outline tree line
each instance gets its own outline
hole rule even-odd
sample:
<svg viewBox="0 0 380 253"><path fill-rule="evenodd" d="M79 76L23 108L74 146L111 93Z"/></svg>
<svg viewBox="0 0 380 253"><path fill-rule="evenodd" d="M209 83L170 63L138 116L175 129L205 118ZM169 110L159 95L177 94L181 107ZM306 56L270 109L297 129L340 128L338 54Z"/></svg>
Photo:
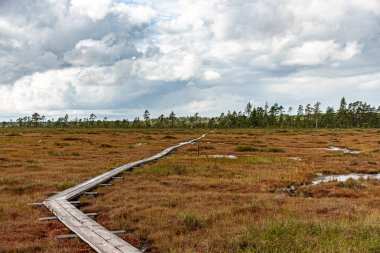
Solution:
<svg viewBox="0 0 380 253"><path fill-rule="evenodd" d="M296 111L291 107L286 109L277 103L270 106L266 103L264 107L255 107L249 102L243 111L222 113L217 117L201 117L198 112L191 116L181 117L177 117L173 111L167 116L162 114L156 118L151 118L148 110L144 111L142 118L138 117L132 120L125 119L117 120L98 119L96 115L92 114L87 118L75 118L70 120L67 114L63 117L59 117L57 120L49 119L43 115L35 113L30 116L20 117L14 122L3 122L2 127L45 127L49 128L76 127L82 127L87 128L92 127L115 128L252 128L355 128L380 128L380 106L376 107L361 101L352 102L347 104L345 98L343 97L337 110L329 105L323 113L321 106L321 102L316 102L315 104L299 105Z"/></svg>

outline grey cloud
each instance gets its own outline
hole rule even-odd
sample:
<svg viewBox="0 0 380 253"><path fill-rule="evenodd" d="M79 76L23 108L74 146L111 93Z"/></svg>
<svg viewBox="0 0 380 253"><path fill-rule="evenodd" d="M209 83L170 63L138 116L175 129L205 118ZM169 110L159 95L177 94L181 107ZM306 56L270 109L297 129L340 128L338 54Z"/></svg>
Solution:
<svg viewBox="0 0 380 253"><path fill-rule="evenodd" d="M377 103L380 67L380 3L376 0L359 1L355 0L284 0L262 0L246 1L240 0L180 1L172 0L150 1L103 1L104 5L94 7L96 1L83 1L75 8L70 0L55 1L51 0L39 1L16 0L12 1L0 1L0 111L19 115L37 109L47 112L96 110L109 115L116 115L125 110L130 112L129 119L142 108L154 108L155 112L175 110L184 114L199 110L205 115L211 115L228 109L237 110L247 101L262 105L266 101L292 105L320 100L324 103L338 102L341 96Z"/></svg>
<svg viewBox="0 0 380 253"><path fill-rule="evenodd" d="M104 65L113 64L118 61L125 58L130 58L134 57L136 58L142 55L142 53L138 52L134 44L124 41L118 42L116 37L112 34L108 34L100 40L87 39L79 41L72 50L64 53L63 60L68 63L79 66Z"/></svg>
<svg viewBox="0 0 380 253"><path fill-rule="evenodd" d="M0 54L1 58L0 83L11 83L24 76L66 66L68 64L86 66L93 64L112 64L121 59L133 56L137 57L142 56L136 49L134 44L143 36L143 27L139 23L138 27L125 19L119 19L123 13L114 13L110 11L104 18L95 22L88 17L70 11L70 1L3 1L0 6L0 27L3 26L7 29L0 30ZM84 44L87 42L94 42L93 47Z"/></svg>

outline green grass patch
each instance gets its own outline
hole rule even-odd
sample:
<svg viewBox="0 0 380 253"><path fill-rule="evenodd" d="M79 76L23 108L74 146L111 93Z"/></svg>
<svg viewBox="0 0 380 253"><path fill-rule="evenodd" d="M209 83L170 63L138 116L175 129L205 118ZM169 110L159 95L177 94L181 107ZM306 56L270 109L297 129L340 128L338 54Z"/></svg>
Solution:
<svg viewBox="0 0 380 253"><path fill-rule="evenodd" d="M285 153L285 150L281 149L283 148L273 147L269 147L267 148L263 148L262 151L265 152L280 153Z"/></svg>
<svg viewBox="0 0 380 253"><path fill-rule="evenodd" d="M269 157L257 156L250 156L246 157L243 157L243 161L249 164L270 164L274 163L274 159L268 158Z"/></svg>
<svg viewBox="0 0 380 253"><path fill-rule="evenodd" d="M204 222L202 218L201 218L197 215L193 213L187 213L180 215L178 218L180 225L187 231L192 231L196 230L200 228L204 225Z"/></svg>
<svg viewBox="0 0 380 253"><path fill-rule="evenodd" d="M180 165L168 163L160 163L150 166L148 166L134 170L133 173L141 175L145 175L149 174L157 176L161 176L180 175L185 175L194 174L195 172L195 168L184 165Z"/></svg>
<svg viewBox="0 0 380 253"><path fill-rule="evenodd" d="M56 186L57 190L62 191L72 187L76 185L76 183L71 181L67 181L62 183L56 184Z"/></svg>
<svg viewBox="0 0 380 253"><path fill-rule="evenodd" d="M280 153L285 153L285 150L281 148L277 147L270 147L260 148L248 145L238 145L235 150L239 152L263 152Z"/></svg>
<svg viewBox="0 0 380 253"><path fill-rule="evenodd" d="M250 228L246 233L239 238L232 240L232 244L233 252L239 253L248 252L380 252L380 240L378 240L380 233L380 227L376 225L355 224L350 222L321 223L304 221L285 221L277 222L275 221L271 223Z"/></svg>
<svg viewBox="0 0 380 253"><path fill-rule="evenodd" d="M56 150L50 150L46 153L48 153L48 155L55 156L61 156L64 154L60 151Z"/></svg>
<svg viewBox="0 0 380 253"><path fill-rule="evenodd" d="M350 178L350 179L347 180L342 182L338 182L337 185L339 187L343 188L356 189L360 189L364 188L364 187L361 181Z"/></svg>
<svg viewBox="0 0 380 253"><path fill-rule="evenodd" d="M255 151L259 151L260 150L256 147L251 146L247 145L240 145L236 147L236 151L243 152Z"/></svg>

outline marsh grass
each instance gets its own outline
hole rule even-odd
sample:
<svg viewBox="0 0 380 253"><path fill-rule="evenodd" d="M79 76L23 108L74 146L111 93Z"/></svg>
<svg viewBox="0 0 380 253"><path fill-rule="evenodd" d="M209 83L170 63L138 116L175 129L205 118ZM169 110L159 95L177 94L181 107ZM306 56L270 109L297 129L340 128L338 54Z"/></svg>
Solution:
<svg viewBox="0 0 380 253"><path fill-rule="evenodd" d="M82 138L76 137L66 137L61 140L68 141L77 141L82 140Z"/></svg>
<svg viewBox="0 0 380 253"><path fill-rule="evenodd" d="M188 231L193 231L198 229L204 226L205 222L203 219L196 214L194 213L186 213L179 215L178 219L180 226L184 227L182 228Z"/></svg>
<svg viewBox="0 0 380 253"><path fill-rule="evenodd" d="M260 151L264 152L279 153L285 153L285 150L283 148L275 147L267 147L269 148L265 148Z"/></svg>
<svg viewBox="0 0 380 253"><path fill-rule="evenodd" d="M376 242L377 231L371 232L364 220L374 217L372 224L379 220L379 208L373 202L380 190L380 186L377 182L363 183L364 188L352 185L338 186L336 182L323 185L303 187L303 182L309 182L317 173L328 171L332 174L346 173L350 170L373 170L373 165L361 161L359 166L346 167L348 160L356 161L369 160L366 156L335 156L325 157L326 151L309 148L310 142L304 141L313 138L314 144L331 143L331 135L347 147L352 147L355 139L361 139L359 133L337 131L332 133L325 131L316 132L296 131L276 133L255 131L217 131L201 142L212 142L215 149L203 149L199 156L194 152L198 147L188 147L176 151L174 156L163 159L154 164L135 169L127 178L128 183L116 187L114 199L124 199L128 206L110 201L107 205L107 199L100 199L95 204L96 209L102 208L112 213L124 213L118 221L108 220L116 227L126 226L137 228L134 232L140 238L149 239L158 252L316 252L376 252L377 248ZM290 196L279 190L291 185L295 185L300 188L300 193ZM256 143L247 136L260 137L260 146L241 144L235 141L240 139L244 134L244 143ZM223 155L238 155L237 159L216 159L207 157L214 154ZM305 162L294 162L287 157L303 157ZM378 161L379 156L373 153L371 160ZM361 237L355 235L356 231L368 235ZM377 135L372 132L369 138L373 138ZM375 147L373 142L368 148Z"/></svg>
<svg viewBox="0 0 380 253"><path fill-rule="evenodd" d="M4 162L5 161L9 161L9 159L4 157L0 157L0 162L3 161Z"/></svg>
<svg viewBox="0 0 380 253"><path fill-rule="evenodd" d="M259 151L259 148L247 145L240 145L236 147L236 151L243 152L247 152L252 151L250 152Z"/></svg>
<svg viewBox="0 0 380 253"><path fill-rule="evenodd" d="M63 152L58 150L48 150L48 152L47 153L52 156L62 156L63 154Z"/></svg>
<svg viewBox="0 0 380 253"><path fill-rule="evenodd" d="M238 158L249 164L271 164L276 162L280 160L277 158L270 157L258 156L247 156L249 157L244 157Z"/></svg>
<svg viewBox="0 0 380 253"><path fill-rule="evenodd" d="M103 143L98 147L103 148L112 148L112 145L105 143Z"/></svg>
<svg viewBox="0 0 380 253"><path fill-rule="evenodd" d="M351 178L346 181L340 182L337 183L337 186L343 188L356 189L360 189L365 188L362 181L360 180L358 180L352 179Z"/></svg>
<svg viewBox="0 0 380 253"><path fill-rule="evenodd" d="M200 148L200 150L215 150L215 147L210 145L201 145Z"/></svg>
<svg viewBox="0 0 380 253"><path fill-rule="evenodd" d="M235 150L239 152L263 152L280 153L285 153L285 151L283 148L275 147L256 147L248 145L238 145Z"/></svg>
<svg viewBox="0 0 380 253"><path fill-rule="evenodd" d="M68 181L64 182L56 184L56 188L58 191L62 191L72 187L76 185L77 183L71 181Z"/></svg>
<svg viewBox="0 0 380 253"><path fill-rule="evenodd" d="M196 173L194 168L187 165L182 165L170 163L159 163L152 166L153 167L147 166L144 167L144 168L133 170L133 174L140 175L154 175L152 176L158 175L162 176L179 175L187 175Z"/></svg>
<svg viewBox="0 0 380 253"><path fill-rule="evenodd" d="M187 151L191 146L184 147L152 164L136 168L130 173L126 173L124 181L114 181L112 187L96 189L100 194L97 198L85 201L90 205L83 207L82 211L99 213L98 222L109 229L123 229L129 232L122 238L136 247L148 244L153 252L206 252L210 253L231 252L378 252L380 213L379 207L380 185L378 181L361 181L363 188L354 183L341 187L335 182L314 186L302 186L302 182L310 181L317 173L342 174L350 172L378 172L378 168L367 161L380 162L380 152L371 152L379 148L376 130L367 129L361 132L354 130L298 130L276 133L277 130L240 129L236 130L217 130L201 141L200 145L214 148L201 150L199 158L196 152ZM25 203L43 201L51 192L66 189L120 165L148 157L170 146L199 136L203 130L159 129L140 130L108 129L2 129L0 133L0 155L5 159L0 161L0 252L93 252L88 246L79 240L56 241L53 236L69 232L61 223L36 223L37 218L52 215L48 211L29 207ZM356 155L328 156L328 151L315 149L326 143L331 146L335 141L344 147L361 149L364 154ZM292 185L298 186L301 193L290 196L280 189ZM213 154L224 155L237 155L238 159L215 159L206 157ZM237 147L246 145L259 150L253 151L237 151ZM137 148L128 148L148 139L150 143ZM290 161L287 157L303 157L303 162ZM69 146L58 147L55 142L62 143L68 142ZM11 137L6 135L14 132L21 134ZM101 148L100 144L110 144L109 148ZM176 138L163 138L168 135Z"/></svg>
<svg viewBox="0 0 380 253"><path fill-rule="evenodd" d="M62 151L54 150L48 150L48 152L47 153L51 156L62 156L63 154L63 152Z"/></svg>
<svg viewBox="0 0 380 253"><path fill-rule="evenodd" d="M17 133L11 133L4 135L7 136L14 137L17 136L21 136L21 134Z"/></svg>
<svg viewBox="0 0 380 253"><path fill-rule="evenodd" d="M28 194L40 191L44 188L44 185L42 183L30 181L25 181L27 182L20 182L16 184L8 185L6 187L5 186L3 190L12 194L13 195L20 195L28 193Z"/></svg>
<svg viewBox="0 0 380 253"><path fill-rule="evenodd" d="M167 135L162 138L164 139L177 139L177 138L171 135Z"/></svg>
<svg viewBox="0 0 380 253"><path fill-rule="evenodd" d="M65 147L70 146L70 144L62 142L54 142L54 145L58 147Z"/></svg>
<svg viewBox="0 0 380 253"><path fill-rule="evenodd" d="M74 252L93 252L89 246L79 240L56 241L54 235L68 233L67 229L59 222L49 223L36 222L39 217L52 215L49 211L42 209L36 209L26 205L30 202L39 202L45 199L54 191L61 191L125 163L142 159L154 154L168 146L175 144L179 141L168 139L162 143L162 139L165 135L156 130L97 129L91 130L95 134L87 134L88 129L10 129L0 128L0 185L0 252L61 252L65 253ZM157 136L157 141L153 140L154 146L147 145L140 149L131 150L127 147L150 135ZM195 137L198 133L181 133L169 133L180 140L189 140ZM139 237L133 233L128 235L131 239L125 239L136 246L140 246ZM100 148L100 144L112 144L110 148ZM103 225L107 224L100 219ZM110 229L119 229L118 226Z"/></svg>
<svg viewBox="0 0 380 253"><path fill-rule="evenodd" d="M364 226L349 222L341 222L335 223L295 220L272 222L257 226L252 227L242 236L231 242L233 251L238 253L247 252L376 252L380 251L380 240L372 240L372 236L380 236L380 228L375 225L364 225Z"/></svg>
<svg viewBox="0 0 380 253"><path fill-rule="evenodd" d="M207 150L215 150L215 147L210 145L199 145L199 149L198 150L198 146L192 147L187 149L187 151L196 151L200 150L198 151Z"/></svg>

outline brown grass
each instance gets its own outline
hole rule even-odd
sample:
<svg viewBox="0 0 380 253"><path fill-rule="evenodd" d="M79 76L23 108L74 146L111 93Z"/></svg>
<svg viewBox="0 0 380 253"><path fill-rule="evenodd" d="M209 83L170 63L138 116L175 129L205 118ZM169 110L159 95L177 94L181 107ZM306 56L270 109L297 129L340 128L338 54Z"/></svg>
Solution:
<svg viewBox="0 0 380 253"><path fill-rule="evenodd" d="M64 129L58 130L50 129L0 129L0 252L92 252L87 245L77 240L56 241L53 236L68 232L64 226L57 222L49 223L36 221L41 216L51 216L51 213L43 209L38 209L27 206L28 202L39 202L49 196L52 192L66 189L119 165L150 156L165 148L178 142L177 140L164 138L168 133L161 133L161 131L143 131L95 129L88 130L76 129ZM199 134L182 132L170 134L181 140L189 140ZM132 149L128 146L142 142L146 144Z"/></svg>
<svg viewBox="0 0 380 253"><path fill-rule="evenodd" d="M149 246L150 252L274 252L304 251L309 252L376 252L380 250L380 216L379 211L380 181L367 181L340 183L332 182L314 186L301 186L313 178L318 173L379 172L380 154L379 138L376 130L356 131L335 130L327 131L228 130L217 130L201 141L198 155L198 144L187 146L153 164L134 169L132 173L125 174L125 179L110 187L97 189L102 195L94 199L80 198L89 205L82 209L86 212L99 212L98 221L109 229L124 229L128 232L123 238L137 247ZM78 240L56 241L53 236L67 232L62 224L37 222L38 217L52 215L47 211L28 207L25 203L45 199L50 192L63 190L116 166L150 156L171 145L198 136L202 131L192 132L177 130L104 130L100 129L82 130L71 129L59 130L14 130L2 129L0 133L0 219L0 252L92 252L87 246ZM358 155L352 155L318 149L326 146L338 146L363 151ZM216 158L206 158L215 155L237 155L238 159ZM289 194L285 188L294 184L299 188L295 194ZM301 161L290 160L289 157L302 157ZM256 147L248 150L239 147Z"/></svg>

